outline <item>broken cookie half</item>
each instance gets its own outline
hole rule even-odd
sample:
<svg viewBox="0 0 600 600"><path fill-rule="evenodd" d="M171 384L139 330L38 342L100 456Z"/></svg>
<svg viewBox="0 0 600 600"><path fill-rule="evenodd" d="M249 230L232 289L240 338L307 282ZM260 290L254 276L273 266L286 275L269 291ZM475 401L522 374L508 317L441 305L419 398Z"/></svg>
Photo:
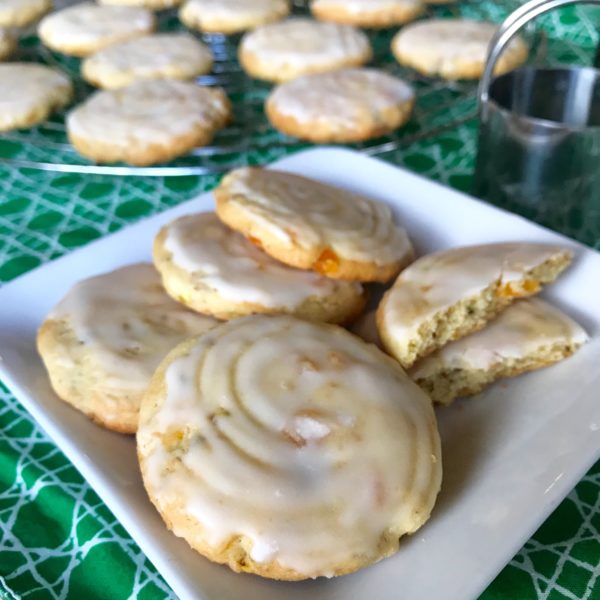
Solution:
<svg viewBox="0 0 600 600"><path fill-rule="evenodd" d="M405 368L409 368L419 360L451 342L481 329L515 300L536 294L544 284L551 283L571 262L573 255L571 250L560 246L531 243L501 243L495 244L463 247L424 256L400 273L393 286L385 295L377 311L377 326L383 345Z"/></svg>

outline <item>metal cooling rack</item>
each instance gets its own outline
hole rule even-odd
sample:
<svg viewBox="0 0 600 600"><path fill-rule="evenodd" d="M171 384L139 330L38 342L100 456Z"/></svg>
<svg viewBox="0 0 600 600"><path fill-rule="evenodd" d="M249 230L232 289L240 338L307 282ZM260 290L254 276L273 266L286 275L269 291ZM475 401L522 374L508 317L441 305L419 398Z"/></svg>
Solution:
<svg viewBox="0 0 600 600"><path fill-rule="evenodd" d="M0 134L0 162L16 166L63 172L116 175L163 176L195 175L220 172L241 166L261 164L269 160L274 151L282 149L301 149L312 145L279 133L269 125L263 110L263 104L273 86L248 78L240 68L236 55L240 36L227 36L211 34L197 34L212 50L215 59L212 73L196 79L202 85L223 87L233 102L234 119L227 128L218 133L210 146L198 147L188 154L163 165L147 167L134 167L123 165L97 165L78 154L68 142L65 127L65 111L56 113L46 122L35 127ZM348 146L372 155L387 153L455 127L476 117L476 83L463 81L451 82L424 77L397 64L388 48L397 29L367 31L374 51L373 64L410 82L417 93L417 102L410 122L398 131L384 137ZM14 59L44 63L61 69L72 78L75 89L75 103L81 102L95 90L80 77L78 59L52 52L42 45L32 31L22 36L19 53ZM466 0L446 6L431 6L427 16L466 16L470 18L498 20L499 9L506 14L520 4L519 0L504 0L494 3L477 0ZM159 31L185 30L172 10L157 14ZM545 38L536 33L532 53L534 60L540 60L545 54ZM308 0L294 0L294 15L308 15ZM73 4L72 0L67 0L62 4Z"/></svg>

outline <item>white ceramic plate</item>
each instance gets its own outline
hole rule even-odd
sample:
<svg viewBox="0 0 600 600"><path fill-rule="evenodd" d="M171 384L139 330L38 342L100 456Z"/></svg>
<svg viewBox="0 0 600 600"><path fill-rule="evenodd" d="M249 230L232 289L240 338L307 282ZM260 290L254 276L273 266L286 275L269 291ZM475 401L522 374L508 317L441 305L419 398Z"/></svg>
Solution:
<svg viewBox="0 0 600 600"><path fill-rule="evenodd" d="M54 396L34 347L36 330L51 307L80 279L129 263L151 259L151 241L161 225L182 214L213 209L212 195L207 194L98 241L34 271L0 289L0 376L100 495L182 600L201 598L207 600L360 600L364 599L391 600L462 600L476 597L522 545L597 458L600 445L600 370L600 255L539 226L400 169L350 151L324 148L304 152L280 161L276 166L356 191L389 203L408 229L420 253L458 245L514 240L562 243L574 247L578 256L574 265L546 295L581 322L593 338L576 356L558 365L493 386L478 398L462 401L438 412L443 443L444 485L430 522L404 543L396 556L349 576L290 584L235 574L200 557L167 530L145 495L137 467L133 439L99 428Z"/></svg>

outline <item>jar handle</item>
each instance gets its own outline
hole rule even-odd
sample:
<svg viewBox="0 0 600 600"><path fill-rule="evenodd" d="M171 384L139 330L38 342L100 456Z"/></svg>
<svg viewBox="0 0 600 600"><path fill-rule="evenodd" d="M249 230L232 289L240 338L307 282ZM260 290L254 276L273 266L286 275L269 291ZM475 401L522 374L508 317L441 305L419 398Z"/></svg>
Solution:
<svg viewBox="0 0 600 600"><path fill-rule="evenodd" d="M489 45L485 68L479 84L478 92L480 115L481 122L487 121L488 109L489 91L494 73L494 69L500 56L513 37L528 23L542 14L563 6L580 3L600 5L600 0L530 0L510 14L497 30Z"/></svg>

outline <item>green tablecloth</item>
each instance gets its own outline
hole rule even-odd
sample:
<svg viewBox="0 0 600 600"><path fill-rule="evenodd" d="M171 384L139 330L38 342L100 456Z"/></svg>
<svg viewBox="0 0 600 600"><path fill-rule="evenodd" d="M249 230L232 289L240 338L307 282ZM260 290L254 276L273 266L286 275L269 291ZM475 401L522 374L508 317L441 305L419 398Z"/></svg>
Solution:
<svg viewBox="0 0 600 600"><path fill-rule="evenodd" d="M173 597L167 585L86 482L0 382L0 594L7 598L113 600L129 598L151 599ZM0 281L5 282L94 239L188 199L216 185L217 176L162 179L119 178L55 174L0 166ZM600 599L600 463L596 465L481 596L483 600L516 599L523 600ZM383 157L447 184L468 191L472 174L477 123L473 122ZM550 47L553 58L567 61L589 60L598 41L599 11L572 8L551 14L543 21L554 40ZM600 248L600 198L592 214L581 215L576 205L561 222L545 223L594 247ZM561 40L578 43L576 53ZM527 215L544 222L544 212ZM276 159L280 151L263 158Z"/></svg>

